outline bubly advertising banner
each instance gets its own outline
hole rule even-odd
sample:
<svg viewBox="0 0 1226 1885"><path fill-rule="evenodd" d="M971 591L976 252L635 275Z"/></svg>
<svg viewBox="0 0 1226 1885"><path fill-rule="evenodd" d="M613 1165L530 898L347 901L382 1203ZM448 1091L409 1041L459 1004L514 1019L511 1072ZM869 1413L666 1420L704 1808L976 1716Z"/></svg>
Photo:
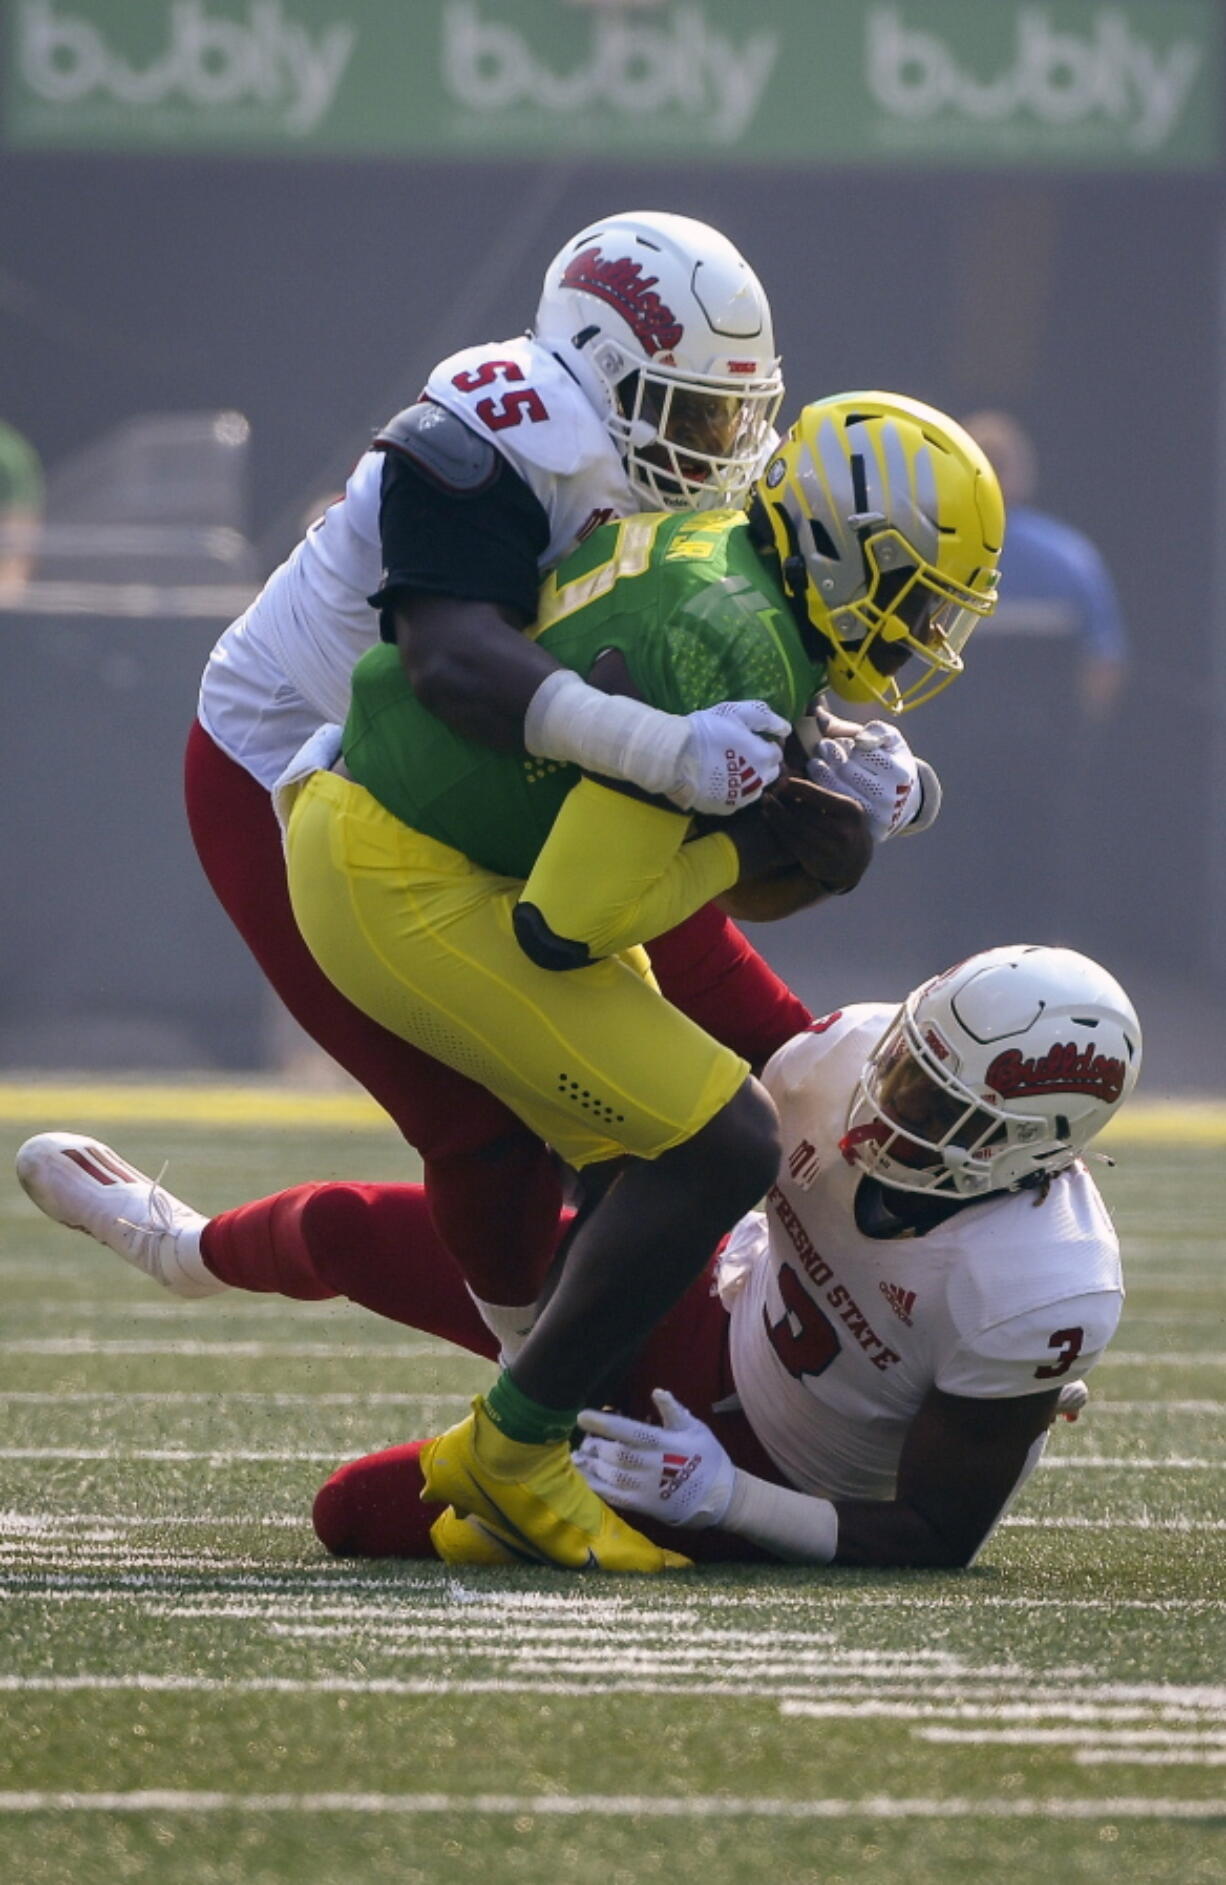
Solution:
<svg viewBox="0 0 1226 1885"><path fill-rule="evenodd" d="M711 0L6 0L3 138L11 147L467 158L592 158L866 166L1125 170L1208 169L1219 164L1223 91L1218 0Z"/></svg>

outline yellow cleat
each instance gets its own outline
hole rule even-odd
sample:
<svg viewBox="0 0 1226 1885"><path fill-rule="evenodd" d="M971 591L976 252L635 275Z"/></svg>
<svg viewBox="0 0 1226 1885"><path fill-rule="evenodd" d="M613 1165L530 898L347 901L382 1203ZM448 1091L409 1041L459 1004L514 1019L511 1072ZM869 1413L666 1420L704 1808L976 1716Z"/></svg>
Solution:
<svg viewBox="0 0 1226 1885"><path fill-rule="evenodd" d="M523 1564L525 1555L515 1553L473 1516L460 1517L450 1505L430 1528L430 1538L440 1559L449 1564L500 1566ZM528 1562L535 1563L539 1561L535 1555Z"/></svg>
<svg viewBox="0 0 1226 1885"><path fill-rule="evenodd" d="M509 1556L495 1560L470 1556L469 1534L440 1519L430 1535L440 1555L448 1562L536 1562L571 1568L656 1573L671 1568L690 1568L691 1560L657 1546L627 1524L589 1488L573 1463L566 1442L531 1445L510 1440L494 1425L478 1396L469 1417L428 1444L419 1457L425 1480L422 1498L453 1506L456 1520L475 1519L487 1540L500 1543Z"/></svg>

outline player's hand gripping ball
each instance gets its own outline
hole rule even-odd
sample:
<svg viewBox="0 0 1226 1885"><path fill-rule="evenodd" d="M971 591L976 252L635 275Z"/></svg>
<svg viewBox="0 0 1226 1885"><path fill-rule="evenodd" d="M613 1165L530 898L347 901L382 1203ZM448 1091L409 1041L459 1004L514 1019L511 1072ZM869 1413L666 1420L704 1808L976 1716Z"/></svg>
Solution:
<svg viewBox="0 0 1226 1885"><path fill-rule="evenodd" d="M787 855L827 895L843 895L855 888L872 860L873 846L869 819L863 806L853 798L819 785L806 778L789 774L781 778L762 798L760 815L770 834Z"/></svg>

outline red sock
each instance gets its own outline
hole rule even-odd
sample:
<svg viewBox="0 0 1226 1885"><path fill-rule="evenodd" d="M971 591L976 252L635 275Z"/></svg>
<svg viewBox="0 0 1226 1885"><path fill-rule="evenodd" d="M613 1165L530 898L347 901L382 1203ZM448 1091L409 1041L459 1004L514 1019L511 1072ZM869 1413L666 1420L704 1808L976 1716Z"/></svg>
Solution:
<svg viewBox="0 0 1226 1885"><path fill-rule="evenodd" d="M308 1183L223 1213L210 1220L201 1235L201 1254L208 1268L223 1282L248 1291L276 1293L304 1302L322 1300L342 1293L319 1273L302 1226L303 1211L311 1198L324 1187Z"/></svg>
<svg viewBox="0 0 1226 1885"><path fill-rule="evenodd" d="M420 1501L424 1480L418 1457L427 1441L414 1441L353 1461L341 1467L317 1492L312 1513L315 1532L327 1550L337 1556L412 1558L435 1557L428 1530L445 1508L440 1504Z"/></svg>
<svg viewBox="0 0 1226 1885"><path fill-rule="evenodd" d="M303 1185L213 1217L201 1235L201 1251L209 1269L223 1281L246 1290L274 1292L308 1302L342 1295L380 1315L493 1359L497 1344L479 1316L461 1276L434 1229L422 1186L337 1183ZM490 1238L496 1244L500 1228L496 1224Z"/></svg>
<svg viewBox="0 0 1226 1885"><path fill-rule="evenodd" d="M477 1152L428 1158L425 1168L425 1186L434 1226L477 1298L500 1305L525 1305L536 1301L552 1257L562 1202L561 1183L556 1163L541 1142L526 1132L502 1139Z"/></svg>
<svg viewBox="0 0 1226 1885"><path fill-rule="evenodd" d="M530 1304L538 1296L556 1239L561 1201L557 1168L534 1144L531 1153L489 1163L464 1159L446 1160L428 1168L429 1194L419 1185L306 1184L213 1217L202 1234L201 1251L207 1266L220 1280L235 1287L311 1302L342 1294L386 1316L418 1328L423 1276L458 1273L448 1247L466 1252L465 1275L476 1295L486 1302L508 1305ZM462 1333L448 1338L466 1342Z"/></svg>

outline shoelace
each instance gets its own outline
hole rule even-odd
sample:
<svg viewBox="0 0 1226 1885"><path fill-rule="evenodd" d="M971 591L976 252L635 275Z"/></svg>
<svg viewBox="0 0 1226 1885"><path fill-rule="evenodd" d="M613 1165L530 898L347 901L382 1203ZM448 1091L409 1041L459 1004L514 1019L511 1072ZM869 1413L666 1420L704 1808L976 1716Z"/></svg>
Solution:
<svg viewBox="0 0 1226 1885"><path fill-rule="evenodd" d="M133 1235L136 1247L134 1251L144 1268L146 1264L161 1282L166 1282L158 1247L163 1236L169 1235L173 1240L177 1232L176 1202L163 1187L162 1182L170 1161L166 1161L150 1184L145 1207L150 1222L140 1223L121 1216L116 1222Z"/></svg>

